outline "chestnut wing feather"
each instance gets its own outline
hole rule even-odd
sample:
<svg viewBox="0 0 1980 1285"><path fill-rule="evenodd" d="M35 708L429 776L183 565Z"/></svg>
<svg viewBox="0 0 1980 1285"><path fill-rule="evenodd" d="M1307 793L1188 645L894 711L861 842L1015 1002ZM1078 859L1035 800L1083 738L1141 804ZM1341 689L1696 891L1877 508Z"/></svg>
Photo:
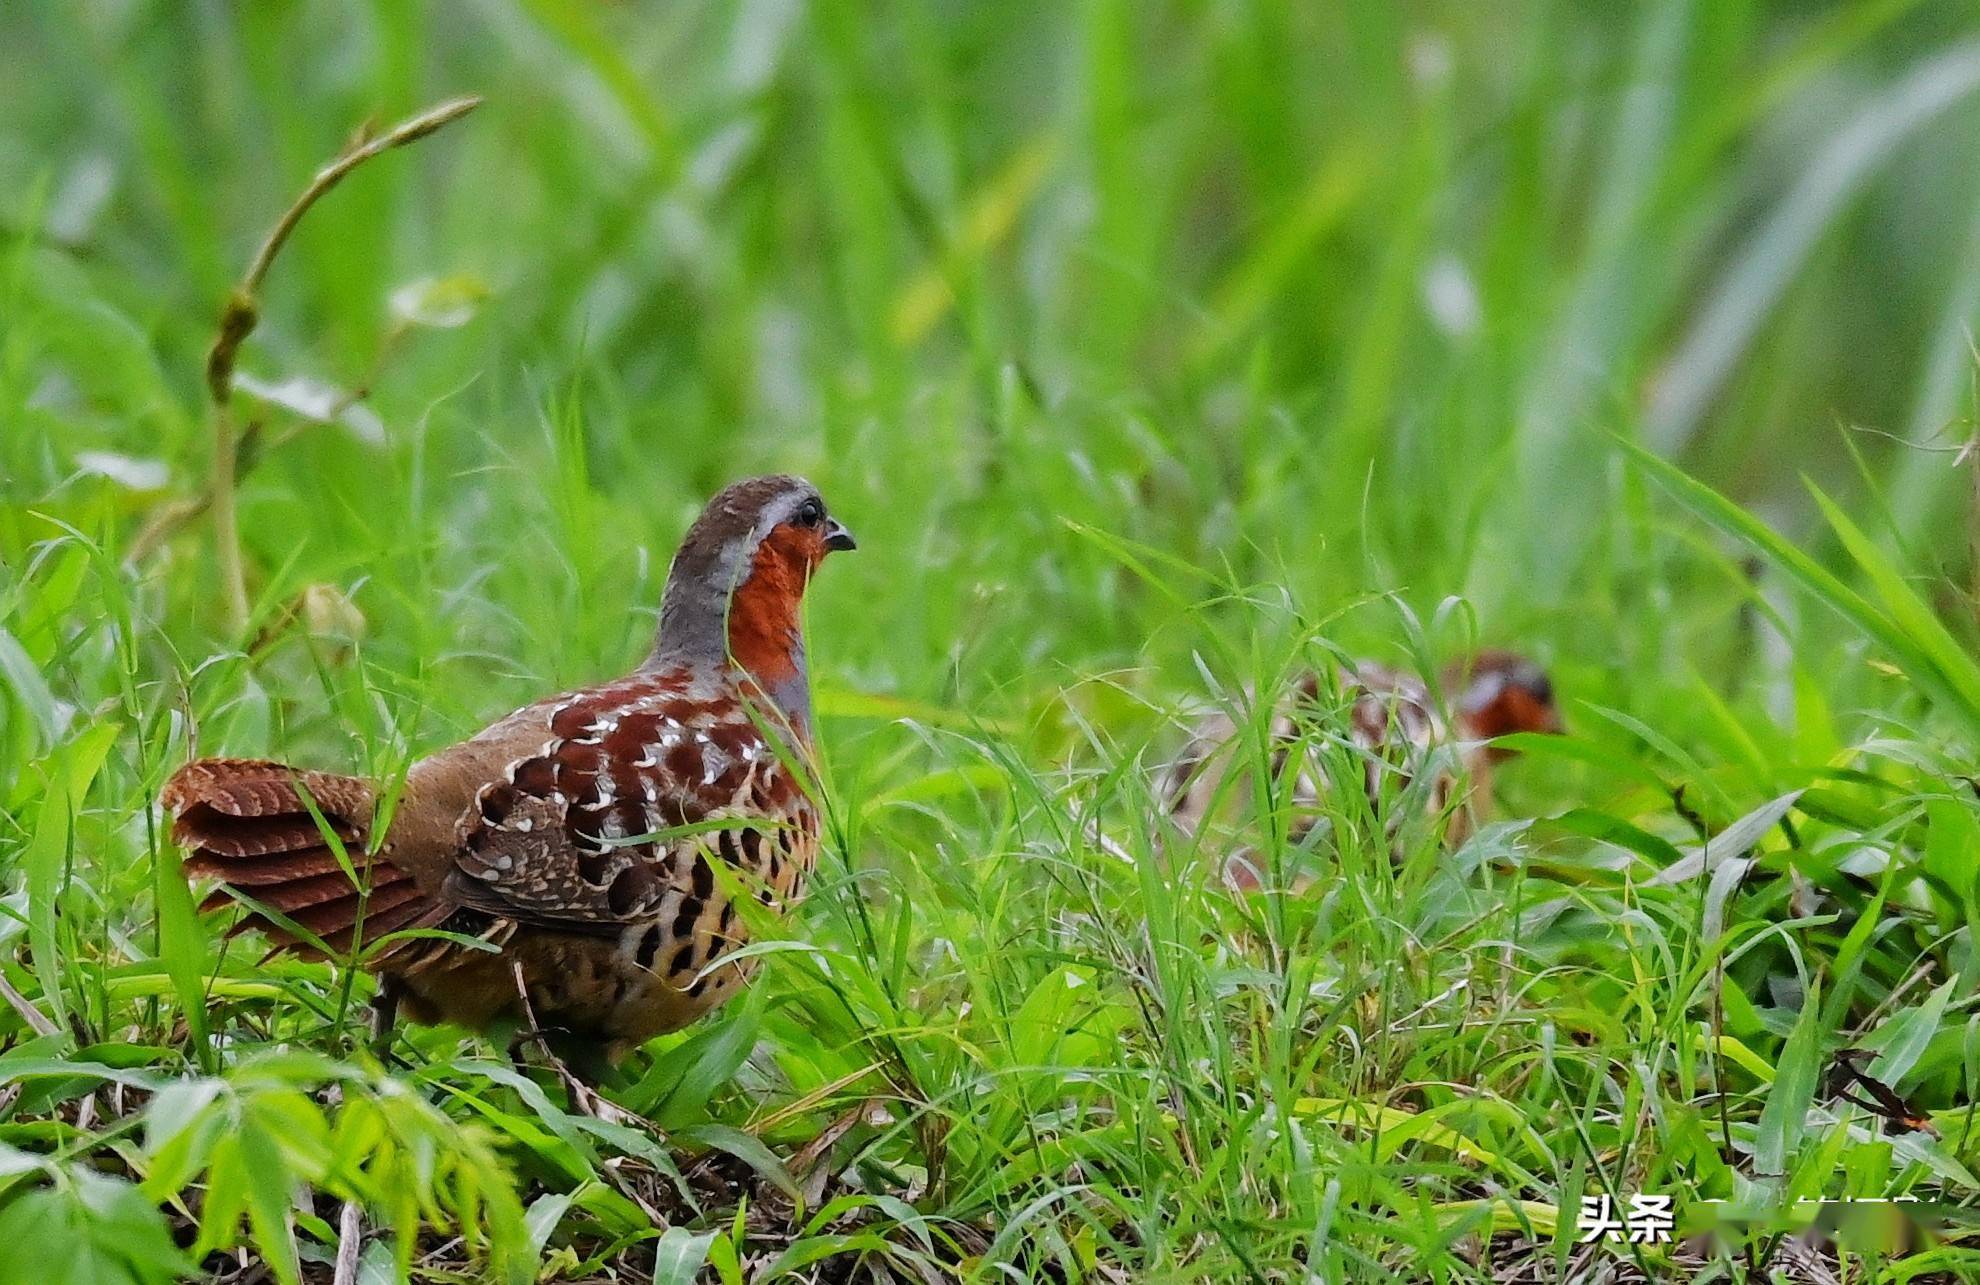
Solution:
<svg viewBox="0 0 1980 1285"><path fill-rule="evenodd" d="M548 738L538 753L513 761L501 777L485 785L459 823L459 844L447 892L465 906L512 919L604 936L662 913L670 890L687 889L704 902L714 890L711 860L727 861L789 895L793 882L784 869L816 832L815 812L763 732L736 700L692 700L688 693L661 684L583 693L551 708Z"/></svg>

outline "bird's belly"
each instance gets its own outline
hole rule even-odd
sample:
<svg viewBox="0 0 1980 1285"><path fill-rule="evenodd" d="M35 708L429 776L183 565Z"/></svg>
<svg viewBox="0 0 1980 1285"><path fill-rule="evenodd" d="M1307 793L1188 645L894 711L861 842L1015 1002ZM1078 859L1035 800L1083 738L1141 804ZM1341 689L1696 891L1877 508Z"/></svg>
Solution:
<svg viewBox="0 0 1980 1285"><path fill-rule="evenodd" d="M704 880L678 884L662 899L659 914L624 925L600 924L595 931L558 931L539 925L496 920L484 928L455 925L501 947L493 952L452 945L405 959L396 972L405 988L405 1013L414 1020L485 1028L502 1020L534 1025L550 1033L609 1041L620 1049L685 1026L735 996L755 974L758 961L719 962L749 939L727 883L715 886ZM816 852L816 838L806 832L770 860L770 844L757 848L740 895L789 909L799 900Z"/></svg>
<svg viewBox="0 0 1980 1285"><path fill-rule="evenodd" d="M670 974L640 962L638 935L630 930L619 939L561 934L541 934L519 943L517 952L537 1024L577 1036L593 1036L630 1045L687 1025L735 994L746 979L743 970L733 966L718 968L706 976Z"/></svg>
<svg viewBox="0 0 1980 1285"><path fill-rule="evenodd" d="M616 939L539 931L516 937L498 954L458 949L419 971L396 976L405 989L403 1004L406 1016L421 1023L451 1023L482 1030L502 1022L533 1023L548 1032L634 1043L685 1026L733 996L749 978L751 961L717 968L706 977L672 977L637 963ZM529 1000L526 1014L520 997L525 991Z"/></svg>
<svg viewBox="0 0 1980 1285"><path fill-rule="evenodd" d="M632 925L613 937L537 930L514 933L498 953L455 948L428 966L402 976L407 1016L426 1023L451 1022L480 1030L500 1021L530 1022L550 1032L631 1045L687 1025L737 994L755 972L756 960L708 966L747 940L744 931L717 905L685 938L675 933L675 923L653 921ZM519 992L517 972L530 1009L525 1014Z"/></svg>

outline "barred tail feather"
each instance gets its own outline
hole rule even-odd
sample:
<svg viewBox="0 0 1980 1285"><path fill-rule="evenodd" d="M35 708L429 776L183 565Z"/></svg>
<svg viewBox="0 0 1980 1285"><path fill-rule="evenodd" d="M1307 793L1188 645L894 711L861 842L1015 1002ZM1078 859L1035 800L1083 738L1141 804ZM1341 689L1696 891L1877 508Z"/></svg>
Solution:
<svg viewBox="0 0 1980 1285"><path fill-rule="evenodd" d="M221 884L201 905L207 911L236 901L234 893L274 910L325 943L333 953L347 953L361 936L365 941L434 919L437 908L420 893L409 872L364 852L375 800L371 787L359 778L297 769L268 760L204 759L183 766L165 786L160 801L174 815L173 838L189 851L187 874ZM253 925L262 929L278 947L313 957L321 952L286 926L255 911L235 929ZM354 884L328 837L333 834L358 878Z"/></svg>

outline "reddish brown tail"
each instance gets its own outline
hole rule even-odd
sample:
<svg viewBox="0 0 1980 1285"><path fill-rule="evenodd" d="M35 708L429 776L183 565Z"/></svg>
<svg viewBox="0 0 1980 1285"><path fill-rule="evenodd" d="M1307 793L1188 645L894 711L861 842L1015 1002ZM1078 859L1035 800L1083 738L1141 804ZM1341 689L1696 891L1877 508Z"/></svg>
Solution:
<svg viewBox="0 0 1980 1285"><path fill-rule="evenodd" d="M167 782L160 800L175 816L173 839L191 851L186 867L190 876L216 880L222 885L201 907L208 911L235 901L228 888L284 915L340 954L350 951L361 929L365 942L413 924L434 910L406 871L365 853L365 842L372 819L374 794L367 782L351 777L295 769L267 760L207 759L187 764ZM314 956L320 952L286 927L258 913L245 920L263 929L278 946ZM325 828L336 835L360 881L353 884L326 837ZM311 814L310 801L323 820Z"/></svg>

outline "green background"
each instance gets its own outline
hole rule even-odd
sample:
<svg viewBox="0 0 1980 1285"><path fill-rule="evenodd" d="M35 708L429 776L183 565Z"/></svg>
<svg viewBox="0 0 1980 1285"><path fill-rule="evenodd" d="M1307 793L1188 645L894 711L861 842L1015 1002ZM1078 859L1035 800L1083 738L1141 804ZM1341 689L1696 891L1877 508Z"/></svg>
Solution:
<svg viewBox="0 0 1980 1285"><path fill-rule="evenodd" d="M377 1228L367 1270L411 1273L416 1224L458 1270L579 1277L623 1256L651 1272L656 1230L616 1169L730 1156L756 1195L670 1203L662 1266L728 1274L821 1259L1009 1278L1489 1277L1495 1260L1566 1269L1584 1191L1722 1198L1975 1193L1963 1128L1980 1071L1973 993L1975 493L1973 320L1980 311L1980 13L1956 0L1767 3L705 2L48 3L0 9L0 960L22 1003L0 1010L0 1235L31 1247L33 1279L159 1279L244 1239L285 1275L333 1251L345 1198ZM530 697L619 673L645 652L668 555L703 498L739 475L802 471L861 539L814 584L808 621L836 825L812 903L749 1000L636 1056L616 1094L669 1131L662 1145L591 1128L460 1031L408 1031L383 1069L365 1054L352 972L279 961L195 918L148 800L189 753L268 754L384 778ZM1501 825L1449 856L1418 818L1393 861L1381 821L1342 801L1331 877L1297 896L1233 899L1203 875L1216 856L1165 843L1148 773L1183 738L1181 709L1267 690L1332 653L1431 667L1484 642L1523 649L1552 669L1572 732L1500 773ZM309 212L265 279L234 405L250 439L237 497L252 622L230 623L204 496L215 439L201 371L223 304L262 235L351 134L465 93L486 102L439 134L368 163ZM1941 1123L1905 1141L1822 1092L1821 1071L1848 1045ZM1753 871L1654 883L1703 832ZM783 1166L840 1122L819 1190ZM1627 442L1683 466L1758 520L1630 454Z"/></svg>

